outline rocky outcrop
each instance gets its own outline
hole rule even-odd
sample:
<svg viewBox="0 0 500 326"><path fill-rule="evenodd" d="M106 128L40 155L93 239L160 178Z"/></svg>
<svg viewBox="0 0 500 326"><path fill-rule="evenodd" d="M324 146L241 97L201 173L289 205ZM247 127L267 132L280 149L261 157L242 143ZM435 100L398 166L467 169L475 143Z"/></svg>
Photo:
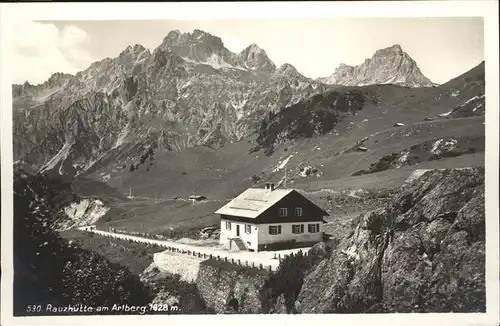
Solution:
<svg viewBox="0 0 500 326"><path fill-rule="evenodd" d="M376 51L372 58L364 60L364 63L356 66L351 66L344 64L340 65L331 76L318 79L320 81L329 84L349 86L362 86L376 84L393 84L411 87L430 87L435 85L426 77L422 73L413 59L407 53L403 51L400 45L393 45L393 46Z"/></svg>
<svg viewBox="0 0 500 326"><path fill-rule="evenodd" d="M427 171L410 183L402 187L391 203L386 206L359 217L353 233L340 243L329 259L323 260L305 279L297 303L302 313L342 312L347 313L374 312L485 312L485 236L484 167L463 169Z"/></svg>
<svg viewBox="0 0 500 326"><path fill-rule="evenodd" d="M76 228L82 226L95 224L100 219L108 212L110 208L105 205L102 201L96 198L81 198L77 201L73 202L64 208L64 211L67 217L67 220L58 221L58 230L67 230L72 228Z"/></svg>
<svg viewBox="0 0 500 326"><path fill-rule="evenodd" d="M259 291L263 286L268 276L267 272L263 271L214 260L206 260L200 264L200 267L196 281L197 287L208 307L212 308L218 313L261 313L261 302L259 296Z"/></svg>
<svg viewBox="0 0 500 326"><path fill-rule="evenodd" d="M270 114L261 121L256 150L264 148L268 155L272 153L276 144L289 140L307 137L311 137L315 135L323 135L333 130L338 123L346 116L353 115L369 104L374 104L376 100L374 92L370 90L349 90L329 91L322 94L318 94L305 101L290 106L282 110L275 114Z"/></svg>
<svg viewBox="0 0 500 326"><path fill-rule="evenodd" d="M485 148L485 138L482 136L465 136L455 138L449 137L439 138L414 145L407 149L384 156L376 162L372 163L368 169L358 171L353 174L353 176L378 172L390 169L400 168L404 166L413 165L417 164L421 162L436 160L448 157L455 157L463 155L472 154L478 152L484 152Z"/></svg>
<svg viewBox="0 0 500 326"><path fill-rule="evenodd" d="M143 271L139 279L150 288L153 295L150 305L153 309L147 313L152 314L211 314L214 312L212 308L207 308L205 301L201 297L199 292L195 283L189 282L184 280L178 275L162 271L154 262Z"/></svg>

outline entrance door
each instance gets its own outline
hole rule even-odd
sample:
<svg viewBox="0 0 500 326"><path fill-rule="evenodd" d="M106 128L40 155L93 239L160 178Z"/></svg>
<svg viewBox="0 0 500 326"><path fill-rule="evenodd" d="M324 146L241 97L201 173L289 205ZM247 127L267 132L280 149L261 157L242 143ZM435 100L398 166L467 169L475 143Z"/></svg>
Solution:
<svg viewBox="0 0 500 326"><path fill-rule="evenodd" d="M236 236L239 237L240 235L240 225L236 225Z"/></svg>

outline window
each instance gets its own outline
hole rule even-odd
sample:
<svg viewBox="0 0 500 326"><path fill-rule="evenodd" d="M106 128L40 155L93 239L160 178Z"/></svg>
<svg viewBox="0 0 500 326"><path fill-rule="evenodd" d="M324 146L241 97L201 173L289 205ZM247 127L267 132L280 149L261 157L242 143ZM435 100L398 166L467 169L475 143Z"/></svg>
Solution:
<svg viewBox="0 0 500 326"><path fill-rule="evenodd" d="M308 227L308 232L311 233L315 233L319 232L319 224L309 224Z"/></svg>
<svg viewBox="0 0 500 326"><path fill-rule="evenodd" d="M231 222L226 221L226 230L231 230Z"/></svg>
<svg viewBox="0 0 500 326"><path fill-rule="evenodd" d="M286 217L288 212L286 211L288 211L287 208L280 208L280 217Z"/></svg>
<svg viewBox="0 0 500 326"><path fill-rule="evenodd" d="M269 234L272 235L276 235L281 234L281 225L276 225L274 226L269 226Z"/></svg>
<svg viewBox="0 0 500 326"><path fill-rule="evenodd" d="M302 208L300 207L296 207L295 210L295 215L301 217L302 215Z"/></svg>
<svg viewBox="0 0 500 326"><path fill-rule="evenodd" d="M295 234L299 234L304 233L304 226L303 224L301 225L292 225L292 233Z"/></svg>
<svg viewBox="0 0 500 326"><path fill-rule="evenodd" d="M247 234L251 234L251 225L245 225L245 231Z"/></svg>

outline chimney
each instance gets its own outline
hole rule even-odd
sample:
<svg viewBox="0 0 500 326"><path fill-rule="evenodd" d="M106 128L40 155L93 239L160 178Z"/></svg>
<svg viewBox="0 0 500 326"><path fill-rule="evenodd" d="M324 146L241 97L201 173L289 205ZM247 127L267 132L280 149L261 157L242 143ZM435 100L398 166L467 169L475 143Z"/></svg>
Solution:
<svg viewBox="0 0 500 326"><path fill-rule="evenodd" d="M269 191L273 191L275 188L275 184L273 183L266 183L265 185L265 189Z"/></svg>

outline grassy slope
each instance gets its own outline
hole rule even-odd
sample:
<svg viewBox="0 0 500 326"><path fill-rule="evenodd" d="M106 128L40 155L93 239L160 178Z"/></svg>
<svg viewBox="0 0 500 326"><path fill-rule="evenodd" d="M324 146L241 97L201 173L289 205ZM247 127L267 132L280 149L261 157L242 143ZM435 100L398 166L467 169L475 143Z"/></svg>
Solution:
<svg viewBox="0 0 500 326"><path fill-rule="evenodd" d="M484 137L484 116L455 119L440 119L432 121L423 120L447 112L470 98L484 91L484 64L440 87L411 89L391 85L366 86L380 98L377 104L370 104L355 115L349 116L335 127L338 134L332 132L322 136L290 141L276 147L273 155L266 156L263 150L251 153L252 148L256 145L254 136L216 150L199 146L180 152L158 152L152 160L141 166L136 171L130 172L128 167L116 173L110 168L101 169L89 176L96 179L110 173L111 179L106 183L125 195L131 187L133 195L143 199L123 200L115 204L102 223L119 228L159 233L170 228L185 228L216 224L218 218L212 213L230 198L253 185L251 177L258 174L261 178L257 186L268 180L280 180L284 171L271 171L284 159L294 153L287 166L289 179L295 188L311 191L326 188L340 190L394 188L400 186L413 170L419 168L440 168L473 166L484 163L484 152L437 160L361 176L351 177L352 173L366 168L386 155L401 151L415 145L445 137ZM180 201L174 201L173 197L186 197L194 192L206 196L210 201L193 205ZM315 165L321 173L320 177L315 176L304 178L298 176L300 167ZM369 139L363 144L369 149L365 152L343 152L365 137ZM393 127L395 122L404 123L404 127ZM154 197L160 198L160 203L155 203Z"/></svg>
<svg viewBox="0 0 500 326"><path fill-rule="evenodd" d="M183 201L169 200L155 202L155 200L147 199L133 199L114 206L98 224L105 228L110 226L122 230L161 234L172 229L180 230L201 228L205 226L219 224L219 218L214 213L218 208L224 205L227 201L217 201L193 203Z"/></svg>
<svg viewBox="0 0 500 326"><path fill-rule="evenodd" d="M84 249L91 250L105 257L114 263L117 263L126 267L133 273L138 275L153 262L153 254L162 250L161 248L147 247L143 244L135 243L130 243L126 241L115 239L111 239L96 235L90 236L80 231L74 230L61 232L60 235L64 238L76 240Z"/></svg>

